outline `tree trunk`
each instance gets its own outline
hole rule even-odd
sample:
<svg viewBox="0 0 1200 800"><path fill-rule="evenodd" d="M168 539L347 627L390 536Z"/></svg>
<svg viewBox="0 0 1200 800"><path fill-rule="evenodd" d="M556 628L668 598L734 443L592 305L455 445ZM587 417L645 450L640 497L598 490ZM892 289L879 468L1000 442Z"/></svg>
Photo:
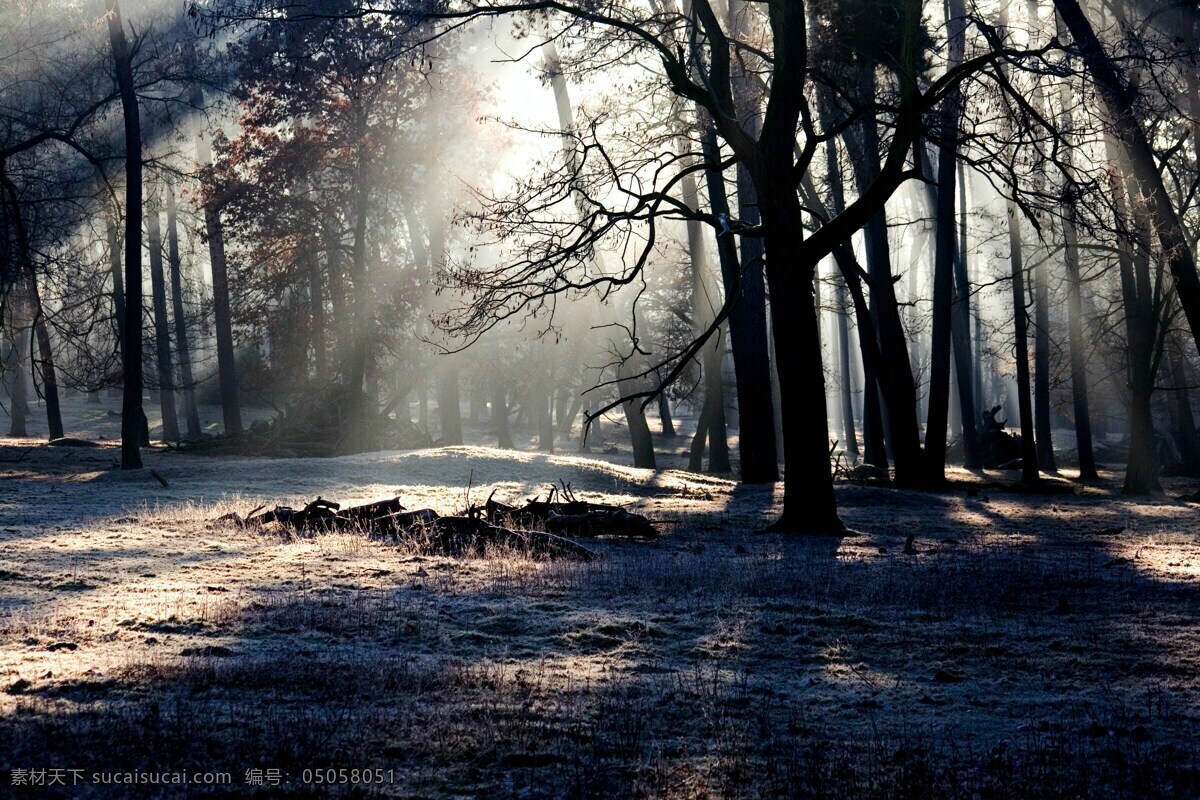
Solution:
<svg viewBox="0 0 1200 800"><path fill-rule="evenodd" d="M126 220L124 285L125 298L123 365L122 436L121 468L125 470L142 468L142 461L139 447L142 440L144 415L142 404L142 272L141 268L142 196L142 149L140 115L132 69L132 57L121 19L119 0L106 0L110 45L114 60L118 87L122 103L124 130L126 181L125 216Z"/></svg>
<svg viewBox="0 0 1200 800"><path fill-rule="evenodd" d="M28 389L29 380L26 357L29 350L28 330L24 317L24 302L15 298L13 302L8 303L8 312L10 336L5 362L5 373L9 397L10 428L9 437L27 437Z"/></svg>
<svg viewBox="0 0 1200 800"><path fill-rule="evenodd" d="M1019 212L1015 203L1009 200L1007 208L1013 304L1019 415L1020 419L1022 463L1022 482L1034 483L1040 478L1034 439L1033 412L1030 393L1031 387L1028 352L1027 331L1028 326L1022 243Z"/></svg>
<svg viewBox="0 0 1200 800"><path fill-rule="evenodd" d="M840 390L841 412L843 427L843 446L851 463L856 464L859 459L859 451L855 426L855 416L853 400L853 385L851 365L851 355L848 319L849 310L844 279L835 279L835 299L837 306L836 320L838 337L838 348L841 383Z"/></svg>
<svg viewBox="0 0 1200 800"><path fill-rule="evenodd" d="M220 202L215 198L209 197L203 209L211 265L215 335L217 344L218 376L225 436L237 436L243 432L238 393L237 372L233 340L228 273L223 227L220 217ZM211 152L207 141L199 134L197 140L197 159L202 166L210 168L212 163ZM198 92L194 101L200 108L203 101Z"/></svg>
<svg viewBox="0 0 1200 800"><path fill-rule="evenodd" d="M849 290L854 300L855 316L859 323L859 341L863 368L862 407L863 461L887 469L888 464L879 399L877 360L873 355L878 352L877 339L874 333L864 335L865 330L875 331L875 326L863 297L857 264L848 241L834 251L834 257L842 276L842 285ZM844 184L835 138L831 137L825 143L826 170L830 194L830 213L835 216L841 214L845 208ZM823 90L818 96L818 107L823 127L830 127L833 103L831 91ZM840 324L848 324L844 316ZM849 350L845 358L849 365Z"/></svg>
<svg viewBox="0 0 1200 800"><path fill-rule="evenodd" d="M35 277L31 274L27 279L34 312L34 330L38 346L43 386L43 393L46 405L49 441L64 437L64 428L61 415L57 380L50 337L40 296Z"/></svg>
<svg viewBox="0 0 1200 800"><path fill-rule="evenodd" d="M1086 364L1086 344L1083 330L1082 289L1079 262L1078 237L1074 217L1074 199L1069 197L1064 205L1064 258L1067 275L1069 344L1071 365L1073 409L1080 475L1080 480L1094 480L1098 478L1092 440Z"/></svg>
<svg viewBox="0 0 1200 800"><path fill-rule="evenodd" d="M729 325L737 386L740 469L742 483L773 483L779 479L779 450L776 440L776 412L767 321L763 241L749 236L739 242L740 275L737 304L730 315ZM751 77L745 74L740 58L736 63L732 81L736 104L752 136L760 132L759 90ZM738 217L744 224L755 225L761 220L755 185L745 164L740 161L736 168ZM745 36L748 32L752 15L741 0L729 3L730 28ZM727 297L730 283L726 280Z"/></svg>
<svg viewBox="0 0 1200 800"><path fill-rule="evenodd" d="M640 468L657 469L652 437L650 430L645 417L641 399L635 398L629 400L622 404L630 434L633 452L634 466ZM622 384L630 380L630 370L626 364L622 363L618 368L618 379Z"/></svg>
<svg viewBox="0 0 1200 800"><path fill-rule="evenodd" d="M765 411L755 394L762 393L769 399L770 379L768 371L760 368L768 361L765 337L756 337L752 329L756 322L742 292L742 278L735 241L731 235L719 235L716 240L726 302L733 298L727 327L733 356L738 412L739 452L743 482L754 483L770 482L778 478L773 433L761 425L749 424L750 438L746 438L747 415ZM709 168L705 173L712 213L721 219L729 219L730 211L724 175L719 169ZM710 449L710 471L727 472L730 468L723 404ZM702 142L705 159L709 165L719 164L721 154L715 128L706 115L702 115ZM717 375L714 381L714 392L720 379L721 357L719 353L714 358ZM766 453L762 452L762 440L769 432L772 444ZM750 352L749 347L761 346L761 353ZM748 471L753 480L745 479Z"/></svg>
<svg viewBox="0 0 1200 800"><path fill-rule="evenodd" d="M167 314L165 279L163 265L159 210L156 201L146 217L154 319L155 349L160 406L162 418L162 436L164 441L180 441L174 388L174 370L170 346L170 326Z"/></svg>
<svg viewBox="0 0 1200 800"><path fill-rule="evenodd" d="M1145 206L1161 249L1161 255L1174 277L1177 293L1194 339L1200 347L1200 281L1189 239L1165 186L1157 161L1138 116L1135 90L1123 80L1111 58L1105 53L1091 25L1076 0L1054 0L1054 6L1074 39L1086 67L1095 82L1113 126L1114 133L1124 146L1130 163L1133 183L1137 188L1140 204Z"/></svg>
<svg viewBox="0 0 1200 800"><path fill-rule="evenodd" d="M125 297L122 271L121 242L117 221L117 212L115 208L106 217L107 238L109 249L109 262L112 278L112 297L113 301L117 351L118 355L123 360L124 344Z"/></svg>
<svg viewBox="0 0 1200 800"><path fill-rule="evenodd" d="M980 307L971 315L968 290L967 296L961 304L962 309L959 313L964 315L968 325L973 327L973 350L970 361L971 367L970 381L972 388L971 396L974 401L971 418L976 431L981 420L979 409L985 407L983 381L983 346L982 315ZM967 186L970 173L960 164L959 185L959 249L961 266L964 273L961 283L956 282L956 287L969 288L971 282L968 255L969 249L968 226ZM978 452L978 435L976 438Z"/></svg>
<svg viewBox="0 0 1200 800"><path fill-rule="evenodd" d="M314 374L318 380L325 380L328 375L327 341L325 303L320 262L317 255L315 242L309 241L306 246L305 258L308 270L308 286L310 313L310 333Z"/></svg>
<svg viewBox="0 0 1200 800"><path fill-rule="evenodd" d="M668 438L674 438L677 434L674 424L669 402L665 392L661 392L658 397L658 406L661 428L661 436Z"/></svg>
<svg viewBox="0 0 1200 800"><path fill-rule="evenodd" d="M871 312L876 326L882 361L878 368L888 371L886 378L880 376L880 386L883 399L883 419L885 439L891 451L898 485L922 485L925 481L919 429L916 390L892 276L886 213L882 206L866 223L867 258L870 287ZM852 135L845 138L851 148L861 196L880 180L879 145L877 122L869 115L859 126L861 141L857 142ZM877 93L873 69L863 69L862 96L870 103Z"/></svg>
<svg viewBox="0 0 1200 800"><path fill-rule="evenodd" d="M1194 476L1200 469L1200 438L1198 434L1192 406L1183 350L1177 336L1174 339L1170 357L1172 389L1171 397L1176 423L1176 439L1185 471Z"/></svg>
<svg viewBox="0 0 1200 800"><path fill-rule="evenodd" d="M722 338L719 329L704 346L700 353L705 395L704 408L708 415L707 435L709 447L710 468L724 473L730 470L724 415L723 383L721 374ZM722 302L718 290L711 279L704 243L704 234L701 222L688 219L686 226L692 275L693 334L699 336L710 327ZM681 181L681 199L693 211L699 211L698 189L693 175L689 173ZM710 190L723 179L719 175L717 180L709 179ZM683 149L689 146L685 138L681 143ZM724 258L733 258L727 249Z"/></svg>
<svg viewBox="0 0 1200 800"><path fill-rule="evenodd" d="M176 201L173 184L167 183L168 256L170 271L176 353L178 357L184 408L189 439L197 439L202 433L196 402L190 350L187 332L187 323L183 301L182 266L178 238L178 225Z"/></svg>
<svg viewBox="0 0 1200 800"><path fill-rule="evenodd" d="M778 365L785 459L784 510L773 530L814 533L839 533L845 528L837 513L829 455L828 420L825 404L824 375L811 284L817 260L805 261L801 238L803 211L797 194L783 176L764 173L755 176L765 230L766 272L771 296L778 303L787 302L787 312L771 314Z"/></svg>
<svg viewBox="0 0 1200 800"><path fill-rule="evenodd" d="M955 263L957 259L957 222L955 206L958 135L961 95L956 91L943 102L940 124L943 143L938 160L935 205L936 231L931 344L930 382L925 445L925 462L928 483L936 485L944 483L947 436L947 420L950 398L950 377ZM950 67L962 62L965 43L965 8L962 0L950 0L946 5L949 50L946 61ZM960 386L960 392L970 388Z"/></svg>

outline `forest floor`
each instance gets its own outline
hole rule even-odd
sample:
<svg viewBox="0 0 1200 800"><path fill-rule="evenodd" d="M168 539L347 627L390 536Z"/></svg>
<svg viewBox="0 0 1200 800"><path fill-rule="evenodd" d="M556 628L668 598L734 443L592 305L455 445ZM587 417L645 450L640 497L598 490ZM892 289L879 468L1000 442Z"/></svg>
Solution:
<svg viewBox="0 0 1200 800"><path fill-rule="evenodd" d="M113 470L117 449L50 448L31 440L2 439L0 447L0 783L14 796L260 796L543 797L1200 797L1200 593L1200 506L1171 499L1123 499L1115 474L1070 495L1036 495L963 485L942 494L842 485L837 496L853 537L805 539L759 533L777 511L780 491L672 469L649 472L624 465L625 456L553 455L463 447L304 460L212 459L157 449L147 453L147 471ZM563 479L586 498L624 504L663 523L656 541L602 541L596 562L540 561L500 550L471 560L433 557L347 533L295 540L214 521L265 504L300 504L318 495L344 502L399 496L410 506L452 511L470 499L531 497ZM225 788L93 785L94 773L227 773ZM70 432L104 436L110 422L98 417ZM981 484L1017 476L960 472L956 478ZM21 769L68 786L8 787L37 775ZM1196 489L1177 482L1169 497ZM902 552L911 533L917 553Z"/></svg>

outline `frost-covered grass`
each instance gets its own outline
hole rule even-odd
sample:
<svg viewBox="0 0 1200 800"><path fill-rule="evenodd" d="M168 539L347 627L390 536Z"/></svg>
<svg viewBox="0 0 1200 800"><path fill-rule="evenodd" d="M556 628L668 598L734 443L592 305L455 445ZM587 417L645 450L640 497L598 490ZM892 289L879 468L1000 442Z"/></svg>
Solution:
<svg viewBox="0 0 1200 800"><path fill-rule="evenodd" d="M1200 707L1197 506L1167 501L1127 502L1103 484L1076 496L1019 495L988 490L932 494L843 486L838 497L856 538L801 540L758 533L778 502L775 492L677 471L641 472L612 460L470 447L320 460L214 460L158 451L147 462L170 483L111 470L116 451L37 448L19 462L0 462L0 768L231 771L242 794L246 769L279 769L291 775L287 796L330 794L299 784L305 768L384 768L394 784L338 789L344 796L462 797L1182 797L1200 794L1194 741ZM621 502L666 522L656 542L599 542L596 562L536 561L506 550L467 560L431 557L348 533L295 540L214 522L225 513L322 496L352 502L399 494L412 506L454 510L471 498L531 496L561 478L589 497ZM0 459L17 458L30 443L2 441ZM901 552L910 532L919 552ZM143 786L122 796L156 796Z"/></svg>

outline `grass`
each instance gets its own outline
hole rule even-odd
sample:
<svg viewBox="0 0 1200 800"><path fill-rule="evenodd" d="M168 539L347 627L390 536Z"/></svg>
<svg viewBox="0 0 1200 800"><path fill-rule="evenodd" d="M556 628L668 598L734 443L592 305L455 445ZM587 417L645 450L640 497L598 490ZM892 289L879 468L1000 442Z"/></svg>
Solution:
<svg viewBox="0 0 1200 800"><path fill-rule="evenodd" d="M300 539L212 524L223 513L247 510L270 498L229 497L214 503L131 501L112 514L62 525L28 523L5 536L0 564L0 768L230 771L240 794L273 796L770 798L917 797L972 798L1183 797L1200 795L1196 745L1200 657L1194 508L1178 504L1127 504L1104 495L975 499L866 488L843 489L841 501L860 538L811 541L749 533L751 516L722 487L670 484L659 497L680 524L657 542L601 542L596 562L547 561L498 547L470 560L425 555L411 542L378 542L352 531ZM392 782L328 787L303 783L306 768L385 769ZM129 794L111 786L59 791L59 796L180 796L175 790L143 786ZM247 787L242 780L250 769L277 769L291 779L278 787ZM230 795L230 790L191 786L187 796ZM908 532L917 534L917 555L900 553ZM52 791L10 787L14 796L45 796Z"/></svg>

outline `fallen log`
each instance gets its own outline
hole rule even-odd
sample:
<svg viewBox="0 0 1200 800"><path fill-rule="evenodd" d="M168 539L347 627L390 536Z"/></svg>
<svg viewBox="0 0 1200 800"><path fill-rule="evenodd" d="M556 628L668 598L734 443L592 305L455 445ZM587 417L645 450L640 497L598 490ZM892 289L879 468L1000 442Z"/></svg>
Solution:
<svg viewBox="0 0 1200 800"><path fill-rule="evenodd" d="M593 551L556 533L534 530L517 530L490 523L474 508L465 516L441 516L432 509L407 510L397 498L342 509L341 505L319 497L301 509L283 506L258 514L253 513L243 522L236 514L223 516L219 521L231 521L247 525L263 526L274 523L291 533L315 534L336 531L359 531L378 539L409 542L422 552L454 556L483 555L490 546L519 550L531 555L591 560L596 556Z"/></svg>
<svg viewBox="0 0 1200 800"><path fill-rule="evenodd" d="M520 506L504 503L489 497L482 510L487 521L494 525L506 524L519 527L544 528L547 532L562 535L593 537L598 536L620 536L640 538L655 538L657 530L647 517L627 511L619 506L582 501L575 496L569 484L564 484L560 487L552 487L545 501L537 497Z"/></svg>

